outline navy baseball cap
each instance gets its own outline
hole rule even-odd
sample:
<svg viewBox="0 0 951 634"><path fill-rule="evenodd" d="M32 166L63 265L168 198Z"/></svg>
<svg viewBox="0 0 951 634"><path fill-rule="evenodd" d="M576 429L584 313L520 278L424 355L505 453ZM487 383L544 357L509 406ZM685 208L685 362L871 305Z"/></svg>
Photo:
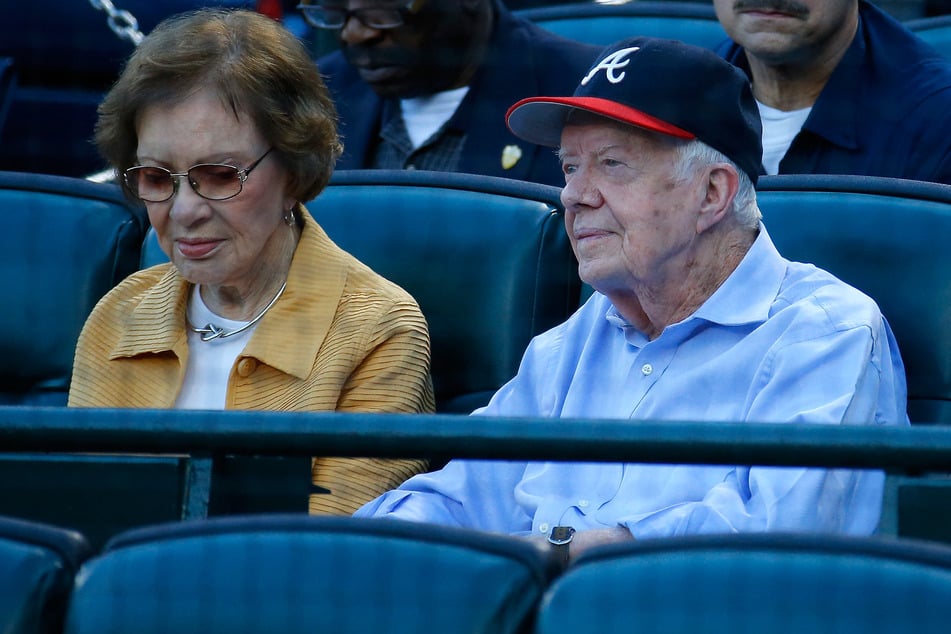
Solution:
<svg viewBox="0 0 951 634"><path fill-rule="evenodd" d="M647 37L633 37L607 46L570 97L535 97L522 99L509 108L505 118L509 129L520 138L539 145L557 147L560 143L561 132L572 111L583 110L625 123L683 139L698 139L722 153L748 174L755 185L762 170L762 124L749 81L744 73L709 50L672 40Z"/></svg>

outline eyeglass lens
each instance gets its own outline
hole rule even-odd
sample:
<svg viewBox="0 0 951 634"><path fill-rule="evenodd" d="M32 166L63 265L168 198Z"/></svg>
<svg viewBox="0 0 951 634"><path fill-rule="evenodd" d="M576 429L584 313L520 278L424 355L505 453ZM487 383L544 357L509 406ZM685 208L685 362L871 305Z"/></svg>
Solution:
<svg viewBox="0 0 951 634"><path fill-rule="evenodd" d="M213 164L200 164L189 168L185 175L191 186L198 195L210 200L223 200L236 196L242 188L241 170L233 166ZM146 202L163 202L169 199L175 194L177 187L177 179L182 175L175 175L164 168L151 166L141 166L131 168L125 172L125 180L132 193Z"/></svg>
<svg viewBox="0 0 951 634"><path fill-rule="evenodd" d="M193 190L203 198L217 201L230 199L241 193L244 182L252 172L272 151L272 146L247 168L241 169L227 164L200 164L192 166L184 173L173 173L164 168L153 166L136 166L125 170L123 175L125 183L131 192L140 199L147 202L165 202L176 194L180 177L186 177Z"/></svg>
<svg viewBox="0 0 951 634"><path fill-rule="evenodd" d="M343 28L350 16L356 17L361 23L370 28L377 29L387 29L399 27L404 23L403 10L398 8L372 7L356 9L347 9L342 6L333 6L307 5L302 4L297 7L303 14L307 22L318 28L335 29Z"/></svg>

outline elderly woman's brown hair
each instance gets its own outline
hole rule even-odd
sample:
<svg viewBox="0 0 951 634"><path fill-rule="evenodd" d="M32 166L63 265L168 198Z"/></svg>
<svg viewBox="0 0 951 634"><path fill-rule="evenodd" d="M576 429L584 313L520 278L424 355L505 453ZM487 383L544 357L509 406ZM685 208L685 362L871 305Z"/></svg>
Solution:
<svg viewBox="0 0 951 634"><path fill-rule="evenodd" d="M212 87L237 117L248 117L273 147L278 158L289 174L288 194L302 202L312 199L326 187L342 148L337 133L337 117L333 102L316 66L303 43L275 20L251 11L207 9L171 17L155 27L129 59L121 75L100 106L95 138L100 151L119 174L136 164L138 116L146 106L177 101L202 88Z"/></svg>

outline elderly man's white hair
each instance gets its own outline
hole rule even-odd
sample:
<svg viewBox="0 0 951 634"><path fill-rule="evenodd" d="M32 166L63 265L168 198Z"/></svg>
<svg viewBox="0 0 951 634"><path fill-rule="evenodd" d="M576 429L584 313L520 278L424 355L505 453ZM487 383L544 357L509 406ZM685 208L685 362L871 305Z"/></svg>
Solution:
<svg viewBox="0 0 951 634"><path fill-rule="evenodd" d="M756 229L761 219L761 212L757 205L755 187L747 174L722 153L699 140L693 140L677 144L678 162L676 169L679 177L686 179L697 167L717 163L727 163L736 168L739 180L739 188L733 202L733 214L742 226L749 229Z"/></svg>

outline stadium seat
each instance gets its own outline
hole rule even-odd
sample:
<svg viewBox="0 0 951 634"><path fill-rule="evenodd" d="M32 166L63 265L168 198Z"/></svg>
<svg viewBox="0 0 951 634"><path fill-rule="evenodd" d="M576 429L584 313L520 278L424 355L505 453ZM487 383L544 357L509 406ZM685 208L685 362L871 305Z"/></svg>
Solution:
<svg viewBox="0 0 951 634"><path fill-rule="evenodd" d="M603 4L594 2L557 4L520 10L515 12L549 30L569 38L598 45L606 45L622 39L639 35L675 39L706 48L713 49L728 36L716 18L712 5L686 1L635 1L618 4Z"/></svg>
<svg viewBox="0 0 951 634"><path fill-rule="evenodd" d="M782 175L761 177L758 187L758 198L768 232L781 253L789 259L813 263L865 292L876 300L894 330L907 372L910 420L919 423L951 423L951 257L947 254L951 240L951 185L872 177L832 175Z"/></svg>
<svg viewBox="0 0 951 634"><path fill-rule="evenodd" d="M512 180L466 174L395 170L362 170L336 173L329 188L307 206L335 242L386 277L401 285L416 298L429 324L432 343L433 377L439 411L466 412L486 403L493 392L516 373L519 361L531 337L565 320L577 306L580 285L576 264L565 232L558 188Z"/></svg>
<svg viewBox="0 0 951 634"><path fill-rule="evenodd" d="M951 622L951 549L936 544L876 538L766 534L735 534L715 536L654 539L594 549L583 555L547 590L539 612L537 634L660 632L667 634L729 634L821 632L825 634L867 634L909 632L917 634L944 634Z"/></svg>
<svg viewBox="0 0 951 634"><path fill-rule="evenodd" d="M909 20L904 23L906 27L934 48L946 58L951 60L951 15L939 15Z"/></svg>
<svg viewBox="0 0 951 634"><path fill-rule="evenodd" d="M90 546L80 533L55 526L0 516L0 632L7 634L60 634L67 600L80 564L92 554Z"/></svg>
<svg viewBox="0 0 951 634"><path fill-rule="evenodd" d="M1 348L10 363L0 371L0 405L64 405L68 391L75 345L86 318L98 300L119 281L138 267L139 255L148 219L143 209L128 202L117 187L68 177L14 172L0 172L0 294L11 303L0 315Z"/></svg>
<svg viewBox="0 0 951 634"><path fill-rule="evenodd" d="M116 186L92 183L78 178L17 172L0 172L0 292L10 303L0 315L1 348L9 363L0 373L0 406L64 406L67 400L75 346L85 320L99 299L124 277L138 268L142 240L148 223L144 209L129 203ZM6 513L78 529L96 545L119 529L181 515L182 460L174 458L120 458L116 456L60 456L0 453L0 480L11 484L0 489L0 507ZM144 496L150 497L149 506L132 506ZM157 494L162 489L169 493L164 497Z"/></svg>
<svg viewBox="0 0 951 634"><path fill-rule="evenodd" d="M565 320L577 306L580 286L576 264L564 228L558 187L471 174L397 170L336 171L328 188L306 206L336 243L387 278L399 284L416 298L428 321L432 343L433 378L439 412L467 413L486 403L493 392L515 374L522 355L531 337ZM143 266L167 260L151 234L143 249Z"/></svg>
<svg viewBox="0 0 951 634"><path fill-rule="evenodd" d="M67 634L151 633L203 634L207 632L254 633L258 632L360 634L371 632L508 633L523 632L551 575L540 551L527 540L433 525L344 517L309 517L304 514L225 518L152 527L120 535L80 570L64 627Z"/></svg>
<svg viewBox="0 0 951 634"><path fill-rule="evenodd" d="M62 406L66 405L76 342L85 320L99 299L124 277L139 268L141 247L148 223L144 209L129 202L115 185L98 184L77 178L16 172L0 172L0 291L11 303L0 316L1 348L10 362L0 373L0 406ZM216 486L210 493L194 476L194 462L187 456L100 455L9 453L0 445L0 481L14 484L0 488L0 507L5 513L79 529L96 548L117 532L145 524L208 514L306 509L310 468L309 458L227 456L215 461L212 473Z"/></svg>

